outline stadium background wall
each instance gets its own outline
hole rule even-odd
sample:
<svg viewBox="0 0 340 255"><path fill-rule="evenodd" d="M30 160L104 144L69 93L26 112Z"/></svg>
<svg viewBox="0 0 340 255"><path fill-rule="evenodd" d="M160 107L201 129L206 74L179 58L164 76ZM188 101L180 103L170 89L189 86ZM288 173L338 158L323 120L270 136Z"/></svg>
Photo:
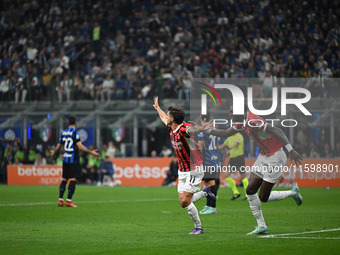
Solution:
<svg viewBox="0 0 340 255"><path fill-rule="evenodd" d="M115 165L115 180L120 180L122 186L160 186L166 176L171 159L169 158L138 158L118 159L112 159ZM296 181L300 187L340 187L340 173L339 171L340 159L305 159L303 162L302 172L299 167L295 173L292 171L283 173L286 181ZM24 165L20 166L8 166L8 185L59 185L61 179L62 167L55 165L41 166ZM246 158L246 166L252 166L256 159L254 158ZM238 174L231 175L238 180ZM288 159L287 166L289 167L291 164Z"/></svg>

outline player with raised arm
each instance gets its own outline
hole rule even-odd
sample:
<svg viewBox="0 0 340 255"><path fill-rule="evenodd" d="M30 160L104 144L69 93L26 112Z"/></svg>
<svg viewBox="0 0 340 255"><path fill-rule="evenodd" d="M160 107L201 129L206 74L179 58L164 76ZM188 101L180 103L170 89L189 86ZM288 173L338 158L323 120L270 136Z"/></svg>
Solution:
<svg viewBox="0 0 340 255"><path fill-rule="evenodd" d="M198 145L191 137L191 130L196 131L196 128L191 128L188 124L184 122L185 113L183 108L170 106L166 115L158 104L158 98L154 98L154 107L157 111L161 120L168 128L171 142L177 157L179 166L178 177L178 196L181 207L186 209L193 222L195 227L190 234L202 234L204 233L199 216L198 211L193 203L208 195L213 199L217 199L211 191L209 187L205 187L203 191L199 191L201 188L201 182L204 175L202 154L200 153Z"/></svg>
<svg viewBox="0 0 340 255"><path fill-rule="evenodd" d="M68 119L69 123L68 129L62 131L60 138L55 150L52 154L52 157L56 158L59 154L59 152L62 146L64 147L63 162L63 166L62 179L61 183L59 187L59 197L58 206L64 206L63 196L66 189L66 185L69 179L70 182L68 186L68 195L65 204L66 207L78 207L72 201L72 197L75 191L77 179L79 179L81 174L81 170L79 156L79 149L96 157L99 157L99 154L94 150L89 150L84 146L80 140L79 134L76 130L77 121L75 116L71 115Z"/></svg>
<svg viewBox="0 0 340 255"><path fill-rule="evenodd" d="M260 149L260 154L252 167L249 180L249 184L246 191L248 196L250 206L252 213L257 221L258 226L251 232L247 235L267 234L268 230L262 213L260 201L265 202L278 201L290 197L294 199L297 205L302 205L302 197L299 192L299 188L295 186L289 191L271 191L277 180L281 175L283 166L286 166L286 156L283 147L287 149L290 157L297 165L301 164L302 156L293 149L286 136L281 129L277 128L266 123L264 119L252 113L246 111L244 115L233 115L231 107L230 115L234 125L226 130L214 129L206 125L199 127L194 123L190 122L195 129L191 130L197 132L204 131L208 134L226 138L233 135L242 130L244 130L253 140ZM259 196L256 194L260 188ZM210 121L210 126L213 124Z"/></svg>

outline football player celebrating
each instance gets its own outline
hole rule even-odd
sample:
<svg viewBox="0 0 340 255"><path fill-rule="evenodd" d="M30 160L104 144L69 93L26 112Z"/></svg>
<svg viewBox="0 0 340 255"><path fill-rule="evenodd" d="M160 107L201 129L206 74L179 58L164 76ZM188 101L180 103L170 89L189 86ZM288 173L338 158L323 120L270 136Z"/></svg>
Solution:
<svg viewBox="0 0 340 255"><path fill-rule="evenodd" d="M171 142L177 157L179 166L178 177L178 196L181 207L186 209L193 222L195 227L190 234L202 234L204 233L199 216L198 211L194 203L203 197L209 196L213 199L217 199L215 196L207 185L201 192L201 182L204 175L202 154L200 153L198 144L191 138L191 130L195 132L195 128L191 128L190 125L184 122L185 113L183 108L171 106L168 109L167 115L165 114L158 104L158 100L157 96L154 100L154 107L158 113L161 120L168 128Z"/></svg>
<svg viewBox="0 0 340 255"><path fill-rule="evenodd" d="M234 115L231 107L230 115L234 125L226 130L211 128L212 120L209 125L205 125L198 127L196 123L190 122L194 128L191 133L203 131L212 135L226 138L233 135L242 130L251 138L260 149L260 153L256 161L251 169L249 180L249 184L246 190L248 197L251 210L253 215L257 221L258 226L251 232L247 235L267 234L268 230L262 213L260 201L265 202L278 201L290 197L294 199L297 205L302 205L302 197L297 186L293 187L291 191L271 191L280 175L281 176L283 168L286 164L287 159L283 147L288 151L290 157L297 165L301 164L302 156L294 150L288 139L282 130L266 123L264 119L250 112L245 111L245 115ZM257 192L260 188L259 197Z"/></svg>

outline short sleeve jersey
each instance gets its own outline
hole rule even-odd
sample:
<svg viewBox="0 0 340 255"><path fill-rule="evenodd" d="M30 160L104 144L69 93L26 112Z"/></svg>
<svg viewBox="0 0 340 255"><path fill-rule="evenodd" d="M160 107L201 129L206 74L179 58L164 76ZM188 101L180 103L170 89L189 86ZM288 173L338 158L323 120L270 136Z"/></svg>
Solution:
<svg viewBox="0 0 340 255"><path fill-rule="evenodd" d="M200 140L204 141L203 153L203 162L204 166L214 166L218 165L218 153L216 141L216 136L210 135L203 132L202 132L198 134L198 140Z"/></svg>
<svg viewBox="0 0 340 255"><path fill-rule="evenodd" d="M247 118L244 123L240 122L241 123L236 123L233 127L234 130L239 131L244 130L247 134L256 144L259 148L262 155L266 156L270 156L276 153L280 148L284 146L282 142L272 134L266 132L267 127L269 123L266 123L264 119L248 111Z"/></svg>
<svg viewBox="0 0 340 255"><path fill-rule="evenodd" d="M235 158L239 156L243 156L244 152L243 147L244 143L244 139L241 133L236 133L235 135L228 137L224 143L226 145L230 148L231 147L237 142L238 144L237 146L230 150L230 158Z"/></svg>
<svg viewBox="0 0 340 255"><path fill-rule="evenodd" d="M184 122L178 126L176 130L172 130L170 125L168 125L168 128L171 142L178 159L179 171L183 172L187 172L196 169L196 167L200 166L203 162L202 154L200 153L198 144L194 140L187 132L190 125Z"/></svg>
<svg viewBox="0 0 340 255"><path fill-rule="evenodd" d="M59 143L59 144L63 145L64 149L63 160L64 163L76 164L80 164L79 157L79 149L77 145L76 145L80 140L79 134L76 130L72 128L68 128L68 129L62 131L60 136Z"/></svg>

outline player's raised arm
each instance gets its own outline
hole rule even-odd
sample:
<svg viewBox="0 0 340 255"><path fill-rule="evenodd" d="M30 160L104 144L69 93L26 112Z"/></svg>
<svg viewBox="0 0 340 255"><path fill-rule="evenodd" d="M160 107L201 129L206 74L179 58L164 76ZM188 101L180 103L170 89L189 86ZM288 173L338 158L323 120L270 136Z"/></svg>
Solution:
<svg viewBox="0 0 340 255"><path fill-rule="evenodd" d="M83 151L87 153L91 154L95 157L99 157L100 155L98 154L96 149L94 150L90 150L85 147L81 142L82 141L78 141L77 144L78 148Z"/></svg>
<svg viewBox="0 0 340 255"><path fill-rule="evenodd" d="M282 130L278 128L273 126L267 125L266 132L273 134L276 138L280 140L285 146L285 147L289 153L290 158L297 164L295 165L301 165L301 161L303 158L299 153L294 150L288 139Z"/></svg>
<svg viewBox="0 0 340 255"><path fill-rule="evenodd" d="M168 117L160 107L158 103L158 98L157 96L154 100L154 105L153 105L154 107L158 113L160 118L165 125L169 124L168 123L168 119L169 119Z"/></svg>

